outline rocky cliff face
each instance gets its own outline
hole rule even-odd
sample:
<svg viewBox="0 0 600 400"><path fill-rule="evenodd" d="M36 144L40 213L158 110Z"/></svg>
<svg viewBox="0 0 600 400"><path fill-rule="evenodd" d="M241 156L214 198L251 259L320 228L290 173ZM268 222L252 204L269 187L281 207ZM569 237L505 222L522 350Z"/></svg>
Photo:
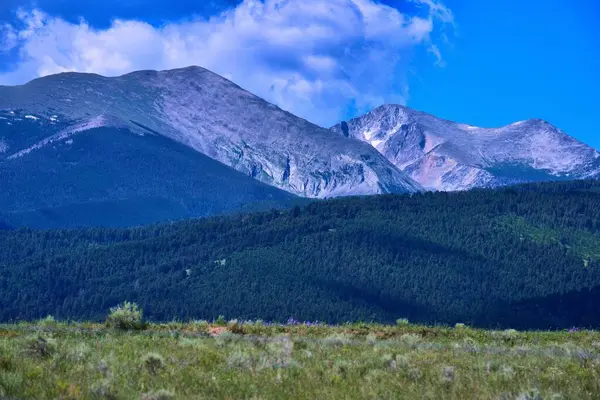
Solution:
<svg viewBox="0 0 600 400"><path fill-rule="evenodd" d="M108 118L116 120L134 130L141 130L167 136L233 168L261 181L301 196L322 198L334 196L413 192L423 189L372 147L358 140L341 136L288 113L242 89L231 82L202 68L191 67L172 71L141 71L115 78L107 78L91 74L67 73L41 78L19 87L0 87L0 109L22 111L38 118L68 120L80 125ZM1 148L12 155L28 148L7 149L8 144L3 144ZM38 137L37 142L53 139Z"/></svg>
<svg viewBox="0 0 600 400"><path fill-rule="evenodd" d="M476 187L492 187L523 182L566 179L580 179L600 176L600 154L594 149L576 140L545 121L535 119L519 122L500 128L488 129L447 121L428 114L397 105L384 105L363 116L334 126L332 130L341 136L355 138L370 144L400 169L427 189L448 191L469 189Z"/></svg>

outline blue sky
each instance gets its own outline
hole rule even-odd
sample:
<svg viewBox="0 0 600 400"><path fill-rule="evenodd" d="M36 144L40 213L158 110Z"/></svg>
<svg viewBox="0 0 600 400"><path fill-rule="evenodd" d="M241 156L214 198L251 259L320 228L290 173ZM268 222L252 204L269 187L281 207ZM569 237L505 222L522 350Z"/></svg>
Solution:
<svg viewBox="0 0 600 400"><path fill-rule="evenodd" d="M210 69L290 111L322 125L331 125L339 119L352 117L385 102L400 103L449 119L486 127L494 127L529 118L543 118L583 141L600 149L600 77L600 28L596 22L600 17L600 2L592 0L564 1L553 0L503 1L439 0L243 0L194 1L190 0L40 0L34 1L2 0L0 7L0 84L18 84L42 75L68 70L116 75L136 69L164 69L196 64Z"/></svg>

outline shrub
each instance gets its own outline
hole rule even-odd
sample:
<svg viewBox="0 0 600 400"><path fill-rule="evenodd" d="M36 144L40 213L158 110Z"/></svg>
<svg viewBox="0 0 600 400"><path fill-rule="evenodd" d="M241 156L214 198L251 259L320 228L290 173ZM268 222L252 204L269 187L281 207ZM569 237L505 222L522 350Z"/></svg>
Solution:
<svg viewBox="0 0 600 400"><path fill-rule="evenodd" d="M142 318L142 311L137 304L128 302L127 301L122 304L110 309L110 313L106 320L106 325L113 328L125 330L137 330L145 328Z"/></svg>
<svg viewBox="0 0 600 400"><path fill-rule="evenodd" d="M402 354L393 355L389 354L385 354L382 358L383 364L393 370L398 369L406 369L411 366L409 356Z"/></svg>
<svg viewBox="0 0 600 400"><path fill-rule="evenodd" d="M118 398L114 391L111 387L109 380L105 379L98 383L92 385L90 389L91 398L96 399L117 400Z"/></svg>
<svg viewBox="0 0 600 400"><path fill-rule="evenodd" d="M372 332L368 334L365 339L368 344L373 344L377 343L378 339L377 335L374 333Z"/></svg>
<svg viewBox="0 0 600 400"><path fill-rule="evenodd" d="M190 328L192 332L205 333L207 333L210 326L210 324L205 320L195 320L191 322L190 321L189 328Z"/></svg>
<svg viewBox="0 0 600 400"><path fill-rule="evenodd" d="M12 369L14 365L14 357L12 349L5 343L0 343L0 371L8 371Z"/></svg>
<svg viewBox="0 0 600 400"><path fill-rule="evenodd" d="M419 335L411 333L405 333L407 334L403 334L400 338L398 338L399 341L406 344L410 347L416 347L419 342L423 339Z"/></svg>
<svg viewBox="0 0 600 400"><path fill-rule="evenodd" d="M160 354L154 353L147 353L142 359L142 366L146 368L152 375L155 375L164 367L165 363L163 358Z"/></svg>
<svg viewBox="0 0 600 400"><path fill-rule="evenodd" d="M66 352L66 357L70 362L75 363L79 363L84 361L91 351L89 347L83 342L82 342L74 346L69 346Z"/></svg>
<svg viewBox="0 0 600 400"><path fill-rule="evenodd" d="M235 334L244 334L245 332L244 326L236 319L229 321L227 325L230 331Z"/></svg>
<svg viewBox="0 0 600 400"><path fill-rule="evenodd" d="M409 320L405 318L401 318L396 320L396 325L401 326L405 326L409 325Z"/></svg>
<svg viewBox="0 0 600 400"><path fill-rule="evenodd" d="M441 380L446 383L450 383L455 380L456 375L456 371L454 367L452 366L446 366L442 368L441 375Z"/></svg>
<svg viewBox="0 0 600 400"><path fill-rule="evenodd" d="M343 333L335 333L331 335L330 335L323 340L324 345L337 346L343 346L351 344L353 340L353 338L351 335Z"/></svg>
<svg viewBox="0 0 600 400"><path fill-rule="evenodd" d="M502 332L502 337L504 340L511 341L516 340L518 337L518 331L517 331L514 329L507 329Z"/></svg>
<svg viewBox="0 0 600 400"><path fill-rule="evenodd" d="M55 326L57 325L57 321L55 319L52 315L48 315L47 317L38 321L38 325L42 326L43 327L48 327Z"/></svg>
<svg viewBox="0 0 600 400"><path fill-rule="evenodd" d="M454 327L456 328L454 329L465 329L466 327L467 326L463 323L456 323Z"/></svg>
<svg viewBox="0 0 600 400"><path fill-rule="evenodd" d="M27 339L25 343L25 351L30 354L43 358L47 358L53 355L56 351L56 345L53 339L49 338L45 338L41 336L38 336L33 338Z"/></svg>
<svg viewBox="0 0 600 400"><path fill-rule="evenodd" d="M253 352L249 349L244 349L240 347L236 347L229 355L227 361L228 365L232 368L247 369L255 369L258 363L259 355L255 352Z"/></svg>

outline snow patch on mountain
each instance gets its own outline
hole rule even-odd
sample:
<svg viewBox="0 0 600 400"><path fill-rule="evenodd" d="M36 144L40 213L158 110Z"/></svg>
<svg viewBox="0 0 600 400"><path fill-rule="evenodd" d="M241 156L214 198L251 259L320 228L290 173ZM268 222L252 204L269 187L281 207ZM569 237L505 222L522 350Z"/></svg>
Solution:
<svg viewBox="0 0 600 400"><path fill-rule="evenodd" d="M22 157L34 151L59 141L66 140L78 133L97 128L114 125L114 123L111 124L111 120L105 116L101 115L90 119L67 128L56 134L42 140L33 145L10 156L7 158L10 160Z"/></svg>
<svg viewBox="0 0 600 400"><path fill-rule="evenodd" d="M0 154L3 154L7 152L9 148L9 147L5 140L4 139L0 139Z"/></svg>

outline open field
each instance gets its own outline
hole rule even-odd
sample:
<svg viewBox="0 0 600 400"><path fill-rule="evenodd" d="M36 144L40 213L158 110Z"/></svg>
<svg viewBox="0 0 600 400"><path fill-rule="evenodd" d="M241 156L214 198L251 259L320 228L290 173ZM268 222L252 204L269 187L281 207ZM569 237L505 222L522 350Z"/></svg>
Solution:
<svg viewBox="0 0 600 400"><path fill-rule="evenodd" d="M381 399L396 398L419 399L591 399L600 397L600 333L593 331L530 332L477 330L459 325L455 327L428 327L409 324L401 319L397 325L354 324L331 326L290 322L286 324L267 324L260 322L204 322L149 324L143 330L121 331L100 324L62 323L49 319L43 321L0 326L0 397L23 399L78 399L272 399L289 398L312 399Z"/></svg>

